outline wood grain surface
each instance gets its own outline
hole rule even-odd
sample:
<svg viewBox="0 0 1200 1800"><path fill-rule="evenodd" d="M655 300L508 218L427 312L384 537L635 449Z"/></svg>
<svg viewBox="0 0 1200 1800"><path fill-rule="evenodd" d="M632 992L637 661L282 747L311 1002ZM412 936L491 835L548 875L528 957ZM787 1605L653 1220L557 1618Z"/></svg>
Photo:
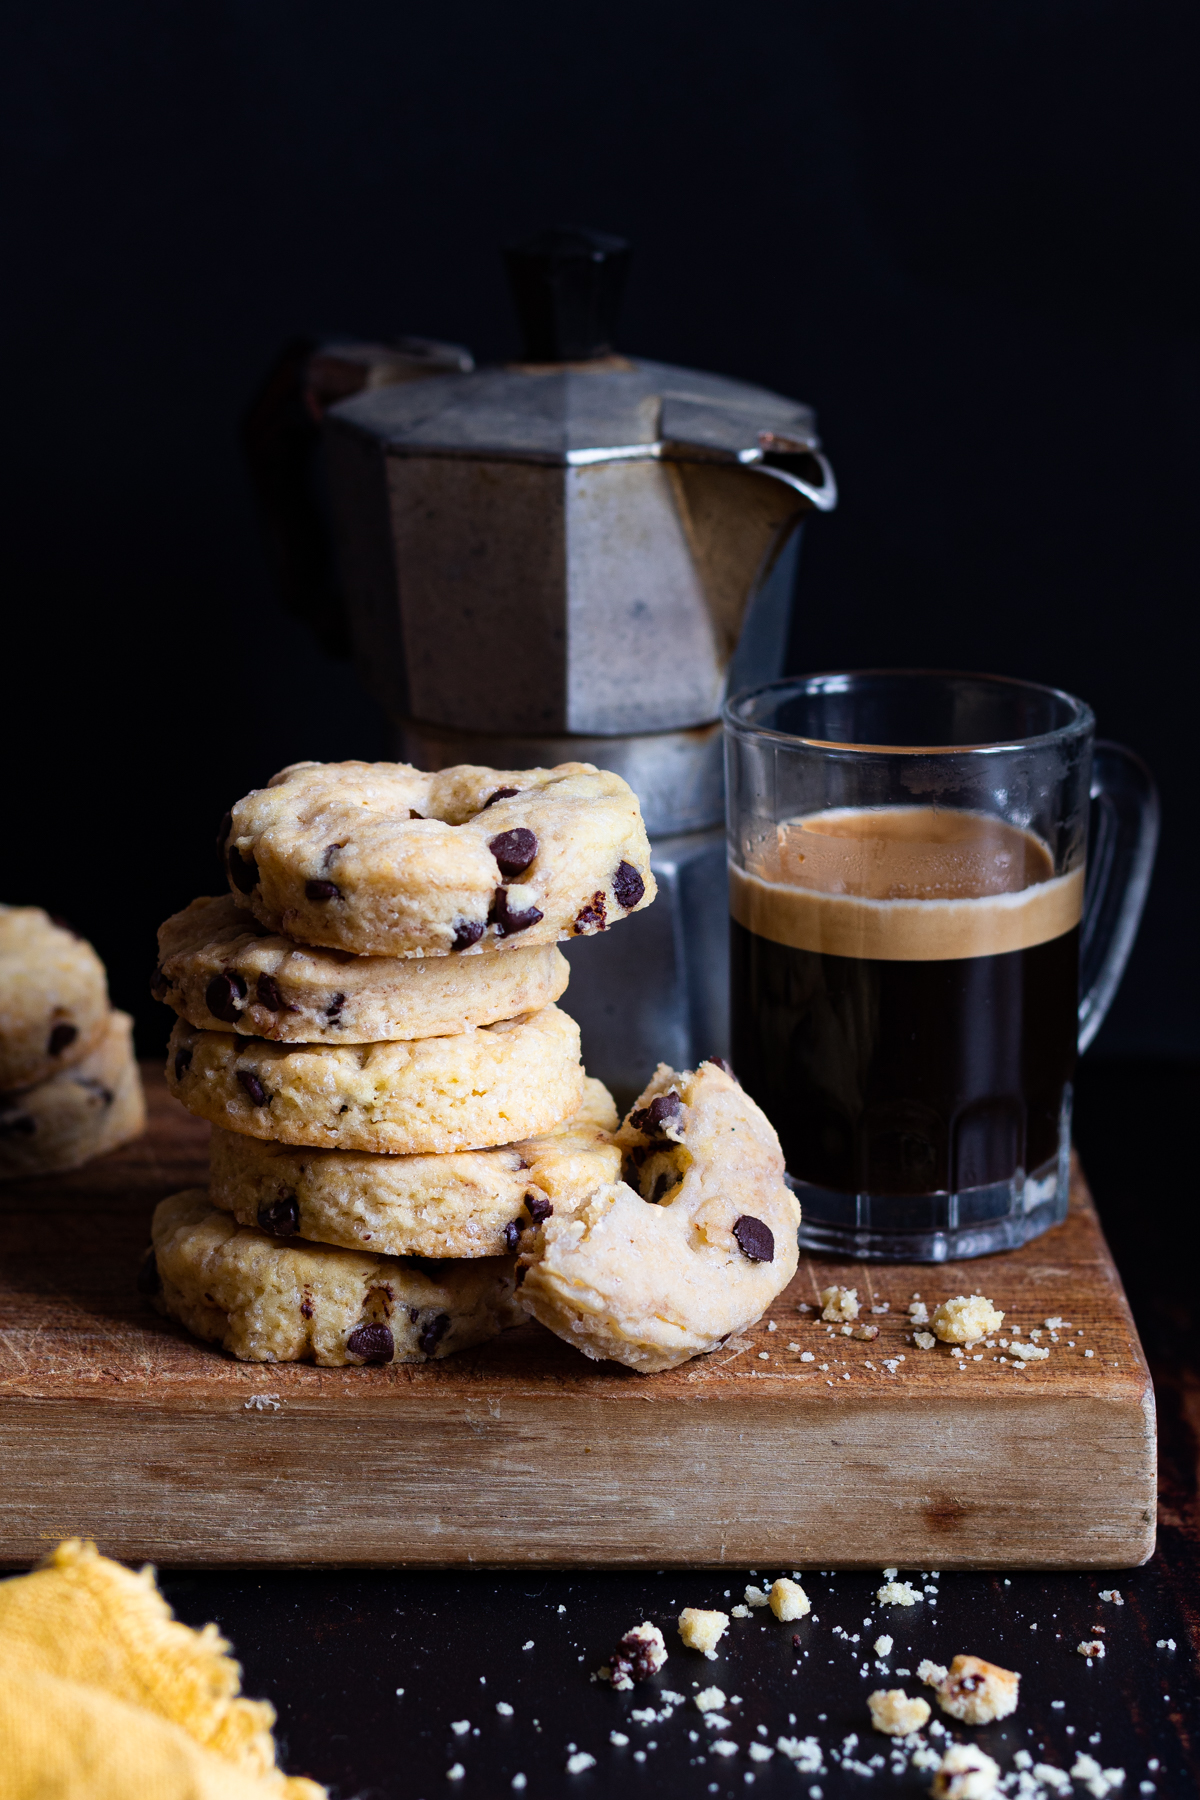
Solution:
<svg viewBox="0 0 1200 1800"><path fill-rule="evenodd" d="M163 1320L136 1294L135 1277L156 1200L205 1178L208 1131L170 1099L157 1069L145 1069L151 1123L145 1139L78 1172L0 1187L0 1562L18 1566L67 1534L91 1535L113 1556L175 1565L676 1566L747 1564L968 1568L1133 1567L1154 1549L1155 1450L1153 1390L1128 1306L1081 1174L1076 1174L1069 1220L1021 1251L948 1267L848 1264L808 1257L767 1318L711 1355L653 1378L587 1361L532 1322L475 1351L428 1365L337 1370L237 1363ZM981 1290L1025 1333L1053 1314L1070 1321L1046 1362L1016 1368L997 1345L958 1370L945 1345L925 1352L910 1342L909 1299ZM818 1290L832 1282L854 1287L881 1336L870 1344L829 1333L816 1312Z"/></svg>

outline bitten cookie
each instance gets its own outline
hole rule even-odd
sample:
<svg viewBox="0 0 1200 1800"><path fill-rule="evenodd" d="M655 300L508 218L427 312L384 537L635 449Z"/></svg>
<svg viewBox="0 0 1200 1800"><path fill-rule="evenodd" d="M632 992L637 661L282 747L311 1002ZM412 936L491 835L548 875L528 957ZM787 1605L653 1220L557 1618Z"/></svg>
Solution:
<svg viewBox="0 0 1200 1800"><path fill-rule="evenodd" d="M105 1026L109 1005L105 967L90 945L36 907L0 906L0 1093L27 1087L79 1061L96 1043Z"/></svg>
<svg viewBox="0 0 1200 1800"><path fill-rule="evenodd" d="M582 1106L572 1119L549 1133L495 1149L420 1156L382 1156L358 1152L296 1148L214 1129L211 1150L210 1197L215 1205L278 1238L299 1237L383 1254L467 1258L494 1256L516 1251L523 1233L547 1217L568 1215L599 1187L619 1179L622 1155L613 1135L618 1121L611 1097L601 1082L588 1078Z"/></svg>
<svg viewBox="0 0 1200 1800"><path fill-rule="evenodd" d="M144 1096L132 1046L132 1019L122 1012L110 1012L94 1047L78 1062L21 1093L0 1095L0 1179L73 1169L139 1135L145 1127Z"/></svg>
<svg viewBox="0 0 1200 1800"><path fill-rule="evenodd" d="M221 1345L238 1359L263 1362L308 1361L327 1366L428 1361L473 1346L524 1320L514 1300L514 1266L511 1257L430 1264L299 1242L283 1245L261 1231L243 1228L212 1205L203 1189L191 1189L160 1202L152 1221L152 1251L138 1284L151 1291L158 1310L179 1320L198 1337Z"/></svg>
<svg viewBox="0 0 1200 1800"><path fill-rule="evenodd" d="M198 899L159 928L159 960L151 991L196 1028L233 1031L282 1042L349 1044L451 1035L537 1010L557 1000L567 988L570 964L554 946L522 946L511 954L462 957L387 958L305 946L269 931L227 896Z"/></svg>
<svg viewBox="0 0 1200 1800"><path fill-rule="evenodd" d="M177 1020L168 1047L167 1084L190 1111L234 1132L284 1143L399 1154L439 1153L504 1144L554 1128L578 1109L583 1091L579 1027L553 1005L531 1015L454 1036L351 1046L279 1045L226 1032L205 1032Z"/></svg>
<svg viewBox="0 0 1200 1800"><path fill-rule="evenodd" d="M621 778L582 762L516 772L461 765L428 775L402 763L293 764L236 804L222 827L221 838L231 889L263 924L302 942L365 954L407 957L534 944L595 933L654 900L656 889L637 797Z"/></svg>
<svg viewBox="0 0 1200 1800"><path fill-rule="evenodd" d="M688 1074L661 1065L619 1132L629 1181L602 1188L571 1217L553 1217L523 1240L521 1304L550 1329L594 1359L612 1358L642 1373L667 1369L717 1346L725 1337L755 1321L796 1273L800 1208L784 1181L784 1161L775 1132L759 1108L723 1068L710 1061Z"/></svg>

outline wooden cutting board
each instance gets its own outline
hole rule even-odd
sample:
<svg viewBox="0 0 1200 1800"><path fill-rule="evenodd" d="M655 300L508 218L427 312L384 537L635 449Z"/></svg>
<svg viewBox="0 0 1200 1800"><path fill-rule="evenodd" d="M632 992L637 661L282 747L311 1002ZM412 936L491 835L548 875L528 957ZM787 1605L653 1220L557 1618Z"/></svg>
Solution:
<svg viewBox="0 0 1200 1800"><path fill-rule="evenodd" d="M475 1351L426 1365L344 1370L236 1363L160 1318L134 1290L156 1200L205 1179L208 1131L168 1096L160 1073L145 1069L151 1122L145 1139L79 1172L0 1187L0 1563L24 1565L65 1535L92 1536L109 1555L170 1565L704 1565L980 1568L1134 1566L1150 1556L1155 1538L1155 1436L1152 1386L1130 1312L1082 1176L1076 1173L1069 1220L1019 1252L946 1267L863 1265L807 1258L768 1318L711 1355L652 1378L589 1362L532 1322ZM960 1371L944 1346L925 1352L909 1341L908 1302L979 1289L1027 1332L1051 1315L1070 1321L1046 1362L1015 1368L998 1344ZM813 1303L830 1282L857 1287L875 1342L829 1335Z"/></svg>

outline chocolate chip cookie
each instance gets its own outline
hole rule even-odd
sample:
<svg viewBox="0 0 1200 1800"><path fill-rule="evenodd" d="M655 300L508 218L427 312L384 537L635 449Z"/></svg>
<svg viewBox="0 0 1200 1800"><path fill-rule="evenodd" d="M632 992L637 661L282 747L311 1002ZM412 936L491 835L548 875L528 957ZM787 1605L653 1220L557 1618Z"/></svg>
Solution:
<svg viewBox="0 0 1200 1800"><path fill-rule="evenodd" d="M132 1045L132 1021L126 1013L109 1012L91 1049L77 1062L18 1094L0 1094L0 1179L73 1169L141 1134L145 1124L144 1096Z"/></svg>
<svg viewBox="0 0 1200 1800"><path fill-rule="evenodd" d="M109 1006L105 968L92 946L38 907L0 906L0 1092L6 1093L29 1086L82 1059L97 1042L105 1027Z"/></svg>
<svg viewBox="0 0 1200 1800"><path fill-rule="evenodd" d="M403 763L296 763L236 804L221 828L220 841L232 892L268 928L305 943L370 955L413 957L501 949L594 934L653 901L656 890L637 797L620 777L581 762L545 769L506 771L461 764L429 775Z"/></svg>
<svg viewBox="0 0 1200 1800"><path fill-rule="evenodd" d="M302 945L269 931L227 896L198 899L159 928L159 960L151 986L153 993L198 1029L227 1030L280 1042L350 1044L451 1035L537 1010L557 1000L566 989L570 971L566 958L553 945L520 946L512 953L449 957L382 958Z"/></svg>
<svg viewBox="0 0 1200 1800"><path fill-rule="evenodd" d="M260 1230L246 1229L212 1205L203 1189L191 1189L160 1202L152 1223L152 1249L138 1282L160 1311L179 1320L199 1338L219 1344L238 1359L261 1362L305 1361L327 1366L424 1362L476 1345L524 1319L514 1300L514 1262L508 1257L438 1263L369 1254L296 1240L286 1244Z"/></svg>
<svg viewBox="0 0 1200 1800"><path fill-rule="evenodd" d="M758 1107L723 1067L706 1061L694 1072L678 1073L662 1064L617 1134L626 1156L626 1180L602 1188L570 1216L554 1216L522 1239L522 1303L532 1315L591 1358L612 1358L642 1373L666 1369L718 1346L725 1337L755 1321L794 1276L798 1261L799 1206L784 1181L784 1161L775 1131Z"/></svg>
<svg viewBox="0 0 1200 1800"><path fill-rule="evenodd" d="M454 1036L348 1046L277 1044L224 1032L199 1031L181 1020L175 1024L168 1047L167 1074L171 1089L191 1112L236 1133L285 1143L398 1154L442 1153L509 1143L553 1128L578 1110L584 1090L578 1025L554 1005L536 1013Z"/></svg>
<svg viewBox="0 0 1200 1800"><path fill-rule="evenodd" d="M601 1082L588 1078L582 1106L573 1118L549 1133L499 1148L434 1155L384 1156L360 1152L298 1148L213 1129L209 1198L241 1222L281 1239L303 1238L382 1254L467 1258L494 1256L516 1251L525 1232L552 1215L565 1217L601 1186L620 1178L622 1152L615 1142L616 1112L610 1095Z"/></svg>

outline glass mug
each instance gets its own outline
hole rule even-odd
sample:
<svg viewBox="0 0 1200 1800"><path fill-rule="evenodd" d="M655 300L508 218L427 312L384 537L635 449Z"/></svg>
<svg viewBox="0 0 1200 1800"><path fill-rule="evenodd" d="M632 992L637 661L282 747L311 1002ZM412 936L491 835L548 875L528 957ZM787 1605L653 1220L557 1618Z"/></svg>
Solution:
<svg viewBox="0 0 1200 1800"><path fill-rule="evenodd" d="M802 1210L801 1243L853 1257L941 1262L1016 1247L1066 1214L1075 1056L1097 1032L1127 961L1147 892L1157 838L1158 802L1147 770L1128 750L1095 742L1091 709L1063 692L1006 678L915 670L829 674L774 682L736 695L725 708L730 875L732 1060L738 1078L776 1126Z"/></svg>

